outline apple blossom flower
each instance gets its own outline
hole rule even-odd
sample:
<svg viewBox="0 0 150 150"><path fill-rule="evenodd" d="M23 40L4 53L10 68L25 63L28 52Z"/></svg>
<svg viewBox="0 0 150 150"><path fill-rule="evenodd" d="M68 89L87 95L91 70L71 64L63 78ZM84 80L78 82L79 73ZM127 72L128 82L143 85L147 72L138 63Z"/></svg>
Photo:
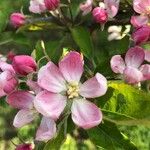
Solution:
<svg viewBox="0 0 150 150"><path fill-rule="evenodd" d="M150 39L150 26L146 25L145 25L143 26L142 26L136 29L132 34L132 38L136 45L142 44L146 42Z"/></svg>
<svg viewBox="0 0 150 150"><path fill-rule="evenodd" d="M44 0L30 0L30 2L29 11L35 13L39 13L39 14L45 11L46 9L45 5Z"/></svg>
<svg viewBox="0 0 150 150"><path fill-rule="evenodd" d="M60 4L60 0L44 0L45 5L47 9L47 10L52 11L56 9L59 5Z"/></svg>
<svg viewBox="0 0 150 150"><path fill-rule="evenodd" d="M16 28L21 26L25 24L25 21L26 17L21 13L12 13L10 17L10 22L15 28L16 26Z"/></svg>
<svg viewBox="0 0 150 150"><path fill-rule="evenodd" d="M144 25L148 24L148 18L145 16L141 16L143 15L139 16L132 16L130 20L130 23L136 28L138 28Z"/></svg>
<svg viewBox="0 0 150 150"><path fill-rule="evenodd" d="M13 124L16 128L19 128L23 126L32 122L37 117L39 113L38 112L34 107L34 102L35 96L28 91L14 91L14 92L8 95L6 100L8 104L15 108L18 108L19 110L14 119ZM41 122L41 123L38 129L37 128L36 136L35 140L41 141L48 140L54 137L56 132L56 124L53 118L43 116Z"/></svg>
<svg viewBox="0 0 150 150"><path fill-rule="evenodd" d="M117 55L113 56L110 62L113 72L117 73L122 74L125 81L126 82L130 84L136 84L140 82L145 80L149 80L150 78L150 72L147 70L150 70L150 65L146 64L142 65L142 64L144 61L145 57L145 53L143 49L137 46L136 47L130 48L126 54L125 57L125 62L123 59L120 55Z"/></svg>
<svg viewBox="0 0 150 150"><path fill-rule="evenodd" d="M92 8L93 0L86 0L86 2L80 4L80 6L79 6L81 11L84 12L82 14L83 16L86 15L92 11Z"/></svg>
<svg viewBox="0 0 150 150"><path fill-rule="evenodd" d="M130 21L134 24L133 25L137 26L135 25L136 23L139 27L139 25L143 26L141 25L145 25L149 22L150 8L150 0L133 0L133 7L134 11L138 13L139 14L141 15L134 17L136 18L131 18L135 20Z"/></svg>
<svg viewBox="0 0 150 150"><path fill-rule="evenodd" d="M12 66L11 65L6 63L6 62L0 60L0 97L7 95L7 94L12 92L16 88L18 84L18 80L16 79L15 72Z"/></svg>
<svg viewBox="0 0 150 150"><path fill-rule="evenodd" d="M18 144L15 150L33 150L33 148L32 144L20 144L19 146Z"/></svg>
<svg viewBox="0 0 150 150"><path fill-rule="evenodd" d="M53 62L49 62L39 70L38 75L38 83L44 90L36 95L34 102L35 107L42 115L56 119L58 118L64 109L67 104L67 102L71 101L72 102L71 109L72 119L73 121L76 125L85 129L91 128L98 125L102 120L102 114L99 108L93 103L87 100L88 99L95 98L101 96L105 94L107 90L107 81L105 77L99 73L96 73L96 75L85 82L83 83L80 82L81 77L83 73L83 59L79 53L74 51L70 51L59 63L59 67L56 66Z"/></svg>
<svg viewBox="0 0 150 150"><path fill-rule="evenodd" d="M37 68L35 60L30 56L26 55L16 55L18 56L14 56L12 63L12 65L14 69L16 72L17 73L21 75L28 75L28 74L33 72L36 71L36 66Z"/></svg>
<svg viewBox="0 0 150 150"><path fill-rule="evenodd" d="M107 22L108 20L109 19L110 19L116 16L118 11L119 7L120 0L104 0L104 4L103 2L100 2L100 6L93 9L92 13L93 15L94 20L98 23L102 23L103 24Z"/></svg>

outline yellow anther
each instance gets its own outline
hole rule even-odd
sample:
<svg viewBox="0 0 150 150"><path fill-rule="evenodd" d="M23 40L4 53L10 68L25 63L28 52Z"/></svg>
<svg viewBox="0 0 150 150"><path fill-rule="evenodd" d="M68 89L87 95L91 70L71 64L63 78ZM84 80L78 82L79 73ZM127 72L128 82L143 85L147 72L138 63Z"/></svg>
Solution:
<svg viewBox="0 0 150 150"><path fill-rule="evenodd" d="M67 89L68 98L71 99L79 96L79 89L78 82L72 82L68 84L68 91Z"/></svg>

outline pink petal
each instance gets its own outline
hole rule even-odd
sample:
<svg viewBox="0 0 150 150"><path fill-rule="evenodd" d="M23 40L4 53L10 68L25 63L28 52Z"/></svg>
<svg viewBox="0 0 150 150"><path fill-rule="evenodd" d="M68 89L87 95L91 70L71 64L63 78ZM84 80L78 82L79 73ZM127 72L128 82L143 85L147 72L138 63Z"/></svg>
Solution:
<svg viewBox="0 0 150 150"><path fill-rule="evenodd" d="M74 99L71 109L72 115L72 119L76 125L85 129L88 129L93 127L99 125L102 120L102 114L99 108L94 104L84 99L76 99L75 101Z"/></svg>
<svg viewBox="0 0 150 150"><path fill-rule="evenodd" d="M105 3L108 14L109 17L112 18L117 15L119 8L119 4L120 0L104 0L104 4Z"/></svg>
<svg viewBox="0 0 150 150"><path fill-rule="evenodd" d="M38 112L39 112L43 115L47 117L51 117L53 119L58 119L58 118L64 109L66 105L66 97L60 94L51 93L47 91L42 91L44 92L41 92L36 96L34 101L34 105Z"/></svg>
<svg viewBox="0 0 150 150"><path fill-rule="evenodd" d="M37 113L28 109L23 109L19 111L16 115L14 119L13 125L18 128L19 128L33 121L37 115Z"/></svg>
<svg viewBox="0 0 150 150"><path fill-rule="evenodd" d="M93 98L101 96L105 94L107 90L107 81L105 77L99 73L96 73L96 75L82 84L80 87L80 95L87 98Z"/></svg>
<svg viewBox="0 0 150 150"><path fill-rule="evenodd" d="M5 71L1 74L5 74L5 78L3 75L4 79L3 77L3 88L4 92L8 94L14 91L16 88L18 84L18 80L16 78L14 73L9 71Z"/></svg>
<svg viewBox="0 0 150 150"><path fill-rule="evenodd" d="M140 47L136 46L137 47L130 48L126 54L125 59L125 63L126 61L127 66L129 66L137 68L143 63L145 56L144 50Z"/></svg>
<svg viewBox="0 0 150 150"><path fill-rule="evenodd" d="M144 51L145 53L145 60L148 62L150 62L150 51L146 50Z"/></svg>
<svg viewBox="0 0 150 150"><path fill-rule="evenodd" d="M1 60L0 61L0 69L3 71L9 71L13 73L15 73L14 69L13 69L12 65L9 64Z"/></svg>
<svg viewBox="0 0 150 150"><path fill-rule="evenodd" d="M83 16L91 12L92 10L92 6L93 0L86 0L86 2L80 4L80 10L84 12L82 14Z"/></svg>
<svg viewBox="0 0 150 150"><path fill-rule="evenodd" d="M33 103L34 95L33 95L30 93L26 91L16 91L7 96L7 100L6 98L7 103L13 107L21 109L31 109L33 107Z"/></svg>
<svg viewBox="0 0 150 150"><path fill-rule="evenodd" d="M148 0L133 0L133 7L136 12L140 14L146 14L147 12L147 7L150 6L150 1Z"/></svg>
<svg viewBox="0 0 150 150"><path fill-rule="evenodd" d="M47 90L51 92L58 93L63 91L66 90L65 80L64 79L62 75L57 66L50 61L47 65L42 67L39 71L38 76L38 82L39 86L43 87L42 88Z"/></svg>
<svg viewBox="0 0 150 150"><path fill-rule="evenodd" d="M44 2L44 0L30 0L30 2L29 11L35 13L39 13L39 14L45 11L46 9Z"/></svg>
<svg viewBox="0 0 150 150"><path fill-rule="evenodd" d="M146 80L150 80L150 65L148 64L144 64L146 65L142 65L140 68L140 70L143 74L143 81Z"/></svg>
<svg viewBox="0 0 150 150"><path fill-rule="evenodd" d="M112 72L123 74L123 72L125 68L125 63L123 59L120 55L116 55L112 57L110 62L111 66L111 69L114 71Z"/></svg>
<svg viewBox="0 0 150 150"><path fill-rule="evenodd" d="M80 79L82 75L83 71L83 60L81 56L78 52L72 51L73 52L69 52L59 63L59 66L60 70L62 73L65 79L69 82L75 81L79 82Z"/></svg>
<svg viewBox="0 0 150 150"><path fill-rule="evenodd" d="M124 79L127 83L132 84L136 84L143 80L143 76L142 72L135 68L131 67L127 67L124 71Z"/></svg>
<svg viewBox="0 0 150 150"><path fill-rule="evenodd" d="M41 121L41 123L37 131L36 136L36 140L39 141L50 140L51 139L55 136L56 132L56 125L55 121L49 118L45 117L43 117Z"/></svg>
<svg viewBox="0 0 150 150"><path fill-rule="evenodd" d="M133 26L137 28L147 24L148 22L148 17L146 16L141 15L139 16L132 16L130 21Z"/></svg>
<svg viewBox="0 0 150 150"><path fill-rule="evenodd" d="M35 92L35 94L37 94L42 91L42 89L38 84L37 82L31 80L27 80L27 84L30 88L31 90Z"/></svg>

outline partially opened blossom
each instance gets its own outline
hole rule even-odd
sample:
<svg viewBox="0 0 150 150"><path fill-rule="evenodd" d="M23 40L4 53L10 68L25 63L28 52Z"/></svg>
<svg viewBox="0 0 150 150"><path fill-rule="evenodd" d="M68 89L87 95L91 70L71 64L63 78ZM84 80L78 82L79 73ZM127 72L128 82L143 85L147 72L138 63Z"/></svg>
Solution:
<svg viewBox="0 0 150 150"><path fill-rule="evenodd" d="M132 38L136 45L142 44L148 41L149 41L150 37L150 26L146 25L142 26L136 29L132 34Z"/></svg>
<svg viewBox="0 0 150 150"><path fill-rule="evenodd" d="M39 13L39 14L45 11L46 9L45 5L44 0L30 0L30 2L29 11L35 13Z"/></svg>
<svg viewBox="0 0 150 150"><path fill-rule="evenodd" d="M6 62L0 60L0 97L7 95L7 94L13 92L11 91L15 90L18 84L18 80L16 79L16 75L14 70L12 66L11 65L6 63Z"/></svg>
<svg viewBox="0 0 150 150"><path fill-rule="evenodd" d="M126 54L125 58L125 62L123 59L120 55L117 55L113 56L110 63L111 63L111 67L114 73L122 74L125 81L130 84L136 84L140 82L145 80L149 80L150 75L148 69L149 71L150 65L147 64L143 65L142 64L144 61L145 57L145 53L143 49L137 46L136 47L130 48Z"/></svg>
<svg viewBox="0 0 150 150"><path fill-rule="evenodd" d="M99 73L96 73L96 75L85 82L83 83L80 82L81 77L83 73L83 63L84 65L83 59L79 53L72 51L71 50L59 63L59 67L57 67L54 63L50 61L47 65L43 66L39 71L38 76L38 83L45 91L40 92L36 97L34 103L35 108L42 114L45 116L50 117L54 119L57 119L60 115L64 109L67 103L67 102L71 101L72 103L71 109L72 119L76 125L85 129L91 128L98 125L102 120L102 114L99 108L93 103L87 100L88 99L95 98L101 96L105 94L107 90L107 81L105 77Z"/></svg>
<svg viewBox="0 0 150 150"><path fill-rule="evenodd" d="M83 16L86 15L92 11L93 0L86 0L86 1L80 4L80 9L83 13L82 14Z"/></svg>
<svg viewBox="0 0 150 150"><path fill-rule="evenodd" d="M16 72L17 73L21 75L28 75L28 74L33 72L36 71L36 67L37 67L35 60L30 56L26 55L17 55L15 56L14 57L12 63L12 65L14 69Z"/></svg>
<svg viewBox="0 0 150 150"><path fill-rule="evenodd" d="M16 28L21 26L25 24L25 21L26 17L21 13L17 13L19 12L15 13L12 13L10 17L10 23Z"/></svg>
<svg viewBox="0 0 150 150"><path fill-rule="evenodd" d="M19 128L30 123L38 117L38 112L34 107L34 102L35 96L28 91L15 91L7 96L7 103L13 107L16 108L20 109L19 110L14 119L13 124L16 128ZM56 132L56 124L54 120L52 118L43 116L41 122L41 123L38 129L37 128L36 136L35 140L41 141L48 140L54 137Z"/></svg>
<svg viewBox="0 0 150 150"><path fill-rule="evenodd" d="M52 11L56 9L59 5L60 4L60 0L44 0L45 5L47 9L47 10Z"/></svg>
<svg viewBox="0 0 150 150"><path fill-rule="evenodd" d="M134 19L136 20L134 21L132 19L133 25L135 25L134 22L136 21L136 24L141 25L139 24L144 25L145 25L149 22L150 8L150 0L133 0L133 5L134 11L138 13L139 14L141 15L135 17Z"/></svg>
<svg viewBox="0 0 150 150"><path fill-rule="evenodd" d="M111 19L117 15L119 7L120 0L104 0L104 4L103 2L100 2L100 6L93 9L92 13L93 15L94 20L98 23L102 23L103 24L107 22L109 18L110 19Z"/></svg>

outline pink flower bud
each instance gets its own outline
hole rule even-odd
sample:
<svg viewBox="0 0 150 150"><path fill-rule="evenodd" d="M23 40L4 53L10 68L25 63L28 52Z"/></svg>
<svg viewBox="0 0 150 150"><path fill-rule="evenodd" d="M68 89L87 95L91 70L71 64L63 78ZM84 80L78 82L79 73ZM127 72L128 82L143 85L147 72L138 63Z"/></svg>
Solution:
<svg viewBox="0 0 150 150"><path fill-rule="evenodd" d="M30 144L20 144L22 145L18 145L15 150L33 150L32 145Z"/></svg>
<svg viewBox="0 0 150 150"><path fill-rule="evenodd" d="M60 0L44 0L45 5L48 10L50 11L54 10L59 6Z"/></svg>
<svg viewBox="0 0 150 150"><path fill-rule="evenodd" d="M23 55L18 55L20 56L15 56L13 59L12 65L14 69L16 72L17 73L21 75L27 75L32 72L36 71L36 63L32 57L31 56Z"/></svg>
<svg viewBox="0 0 150 150"><path fill-rule="evenodd" d="M102 23L102 24L106 23L108 19L108 15L106 10L105 9L100 7L95 7L97 8L94 8L92 12L94 20L98 23Z"/></svg>
<svg viewBox="0 0 150 150"><path fill-rule="evenodd" d="M10 21L13 26L15 27L19 27L25 24L25 16L23 14L19 13L12 13L10 17Z"/></svg>
<svg viewBox="0 0 150 150"><path fill-rule="evenodd" d="M138 45L148 41L150 38L150 26L143 26L139 28L138 27L134 33L133 31L132 38L136 45L137 43Z"/></svg>

